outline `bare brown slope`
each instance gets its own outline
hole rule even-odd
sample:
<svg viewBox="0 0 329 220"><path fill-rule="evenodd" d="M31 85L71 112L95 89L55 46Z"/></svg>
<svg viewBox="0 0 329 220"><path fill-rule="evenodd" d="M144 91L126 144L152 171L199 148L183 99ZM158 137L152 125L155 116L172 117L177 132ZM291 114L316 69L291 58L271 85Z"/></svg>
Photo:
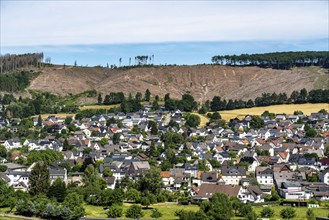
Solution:
<svg viewBox="0 0 329 220"><path fill-rule="evenodd" d="M127 94L130 92L133 94L140 92L144 93L147 88L154 94L162 96L169 92L172 97L181 97L181 95L188 91L199 101L204 101L218 95L227 99L246 99L258 97L264 92L285 92L289 95L292 91L304 88L308 90L320 87L329 88L329 78L323 69L314 67L308 68L295 68L291 70L277 70L254 67L234 67L211 65L199 65L195 66L174 66L152 67L142 67L125 70L113 70L105 68L71 67L62 68L54 67L43 68L42 72L31 84L29 89L47 91L63 95L71 93L73 94L80 93L87 90L94 89L104 94L121 91Z"/></svg>

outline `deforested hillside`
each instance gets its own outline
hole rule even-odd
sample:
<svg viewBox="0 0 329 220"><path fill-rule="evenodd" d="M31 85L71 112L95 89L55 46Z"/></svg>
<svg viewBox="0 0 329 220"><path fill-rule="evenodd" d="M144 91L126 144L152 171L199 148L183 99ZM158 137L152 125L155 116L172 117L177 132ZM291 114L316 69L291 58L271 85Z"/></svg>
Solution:
<svg viewBox="0 0 329 220"><path fill-rule="evenodd" d="M140 92L144 93L147 88L151 91L152 95L158 95L163 96L167 93L171 93L171 97L181 97L182 94L189 92L200 102L211 99L216 95L229 99L253 99L265 92L275 93L286 92L289 96L292 91L304 88L308 90L314 89L329 88L329 78L328 69L323 69L319 67L303 67L293 68L289 70L277 70L269 68L251 67L235 67L216 65L196 65L192 66L167 66L145 67L137 67L126 69L114 69L95 67L65 67L61 66L43 67L40 73L31 83L28 89L35 90L46 91L57 94L63 95L80 93L84 91L94 89L103 94L122 91L127 94Z"/></svg>

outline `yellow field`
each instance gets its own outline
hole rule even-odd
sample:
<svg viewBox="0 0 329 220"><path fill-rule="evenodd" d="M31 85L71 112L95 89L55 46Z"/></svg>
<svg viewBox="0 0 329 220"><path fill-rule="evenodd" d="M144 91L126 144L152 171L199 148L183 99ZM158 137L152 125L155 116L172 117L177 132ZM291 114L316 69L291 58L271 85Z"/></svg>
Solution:
<svg viewBox="0 0 329 220"><path fill-rule="evenodd" d="M48 118L50 116L55 116L59 118L63 118L75 116L75 114L57 113L59 114L41 114L41 118L44 119ZM32 118L37 118L40 116L38 115L34 115L36 116L32 116Z"/></svg>
<svg viewBox="0 0 329 220"><path fill-rule="evenodd" d="M81 105L80 110L93 109L105 109L109 110L111 108L115 108L120 107L120 104L115 104L111 105L90 105L82 106ZM142 104L152 104L152 102L143 101L143 102L140 103ZM165 103L162 101L158 101L159 106L160 105L162 105Z"/></svg>
<svg viewBox="0 0 329 220"><path fill-rule="evenodd" d="M120 106L119 104L116 104L112 105L92 105L82 106L81 105L80 110L93 109L104 109L109 110L111 108L115 108Z"/></svg>
<svg viewBox="0 0 329 220"><path fill-rule="evenodd" d="M261 107L257 107L241 109L222 111L219 112L224 120L228 120L236 117L243 118L243 116L250 114L251 115L260 115L265 111L267 110L272 113L278 114L280 113L293 114L294 111L299 110L303 112L304 114L309 115L312 113L317 112L322 109L327 109L325 110L329 111L329 104L324 103L318 104L312 104L306 103L308 104L294 104L280 105L276 105Z"/></svg>

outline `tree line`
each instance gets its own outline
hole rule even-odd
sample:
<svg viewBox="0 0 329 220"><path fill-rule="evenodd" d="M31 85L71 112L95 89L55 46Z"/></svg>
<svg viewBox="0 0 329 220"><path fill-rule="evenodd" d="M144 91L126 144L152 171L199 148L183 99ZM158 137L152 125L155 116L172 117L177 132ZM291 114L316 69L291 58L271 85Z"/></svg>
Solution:
<svg viewBox="0 0 329 220"><path fill-rule="evenodd" d="M223 99L218 96L214 96L212 100L208 100L201 105L197 103L192 95L188 93L183 94L181 99L177 99L171 98L168 92L164 97L164 107L168 110L174 111L178 109L187 112L199 111L200 114L205 114L210 111L216 112L217 111L238 109L281 104L323 103L329 103L329 89L319 89L308 91L304 89L298 91L293 91L289 97L286 93L264 93L255 99L243 100ZM47 92L42 93L32 93L32 98L21 98L17 99L11 94L0 95L0 104L7 105L0 108L0 116L5 117L7 116L21 118L42 114L71 113L77 113L76 118L79 119L97 114L102 114L106 113L106 109L92 110L79 110L78 106L73 105L71 106L66 105L62 98ZM144 96L139 92L133 98L131 94L127 97L121 92L106 94L104 102L100 93L98 96L98 102L100 105L105 104L121 104L117 107L113 107L107 111L111 113L125 112L123 113L137 112L143 108L142 101L151 101L151 92L147 89ZM155 96L152 103L152 109L156 110L160 109L159 100L159 96ZM191 121L193 125L195 121L192 115Z"/></svg>
<svg viewBox="0 0 329 220"><path fill-rule="evenodd" d="M228 101L218 96L213 97L212 101L207 101L203 104L199 110L199 113L204 114L209 111L233 110L234 109L249 108L253 107L274 105L283 104L292 104L315 103L329 103L329 89L320 90L322 89L312 90L308 93L306 89L303 89L299 91L293 91L289 98L286 93L278 93L280 94L272 93L264 93L259 97L254 100L250 99L247 101L239 100L235 100L229 99Z"/></svg>
<svg viewBox="0 0 329 220"><path fill-rule="evenodd" d="M303 52L277 52L273 53L253 54L229 55L219 56L221 55L213 56L211 60L213 64L217 64L233 66L256 66L264 68L283 69L289 69L293 67L316 66L320 66L324 68L329 68L329 51L305 51Z"/></svg>
<svg viewBox="0 0 329 220"><path fill-rule="evenodd" d="M26 54L18 54L20 55L14 54L8 54L1 56L0 57L0 73L16 70L16 69L31 66L35 66L35 67L39 66L42 62L44 57L44 53L28 53Z"/></svg>

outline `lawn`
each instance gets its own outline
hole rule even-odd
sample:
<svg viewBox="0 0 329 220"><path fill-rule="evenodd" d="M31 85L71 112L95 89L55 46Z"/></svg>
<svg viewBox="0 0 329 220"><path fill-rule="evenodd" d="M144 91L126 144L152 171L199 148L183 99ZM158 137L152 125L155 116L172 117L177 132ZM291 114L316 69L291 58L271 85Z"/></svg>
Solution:
<svg viewBox="0 0 329 220"><path fill-rule="evenodd" d="M180 210L182 209L187 210L196 211L200 208L196 205L190 205L186 206L182 205L179 205L175 203L160 203L158 204L150 205L148 209L143 209L144 215L143 219L150 219L151 213L152 208L156 208L164 215L158 219L162 220L166 220L179 219L174 215L176 210ZM87 205L85 205L86 215L88 217L108 217L106 216L106 212L102 207ZM127 203L124 203L123 207L124 211L124 213L131 204ZM124 219L126 218L121 218Z"/></svg>
<svg viewBox="0 0 329 220"><path fill-rule="evenodd" d="M257 107L241 109L222 111L219 112L224 120L228 120L237 117L241 118L246 115L250 114L251 115L260 115L265 111L267 110L272 113L278 114L280 113L293 114L294 111L299 110L303 112L304 114L309 115L312 113L317 112L322 109L327 109L325 110L329 111L329 104L324 103L318 104L312 104L309 103L305 104L296 104L276 105L260 107Z"/></svg>
<svg viewBox="0 0 329 220"><path fill-rule="evenodd" d="M329 211L329 209L326 207L321 206L320 208L313 208L313 210L316 216L319 217L328 217ZM306 213L308 209L307 207L299 207L294 209L296 209L296 217L293 219L306 219ZM287 207L281 206L270 206L274 211L274 217L270 219L280 219L280 211ZM260 215L260 213L263 208L264 207L253 207L257 214Z"/></svg>
<svg viewBox="0 0 329 220"><path fill-rule="evenodd" d="M199 206L195 205L189 205L185 206L183 205L179 205L175 203L158 203L160 204L151 205L149 209L143 209L144 215L143 219L150 219L151 212L152 208L156 208L164 215L159 220L164 220L179 219L174 215L176 210L184 209L185 210L195 211L199 210ZM106 211L101 207L88 205L84 205L88 217L106 217ZM313 209L316 216L321 217L327 217L329 213L329 209L327 207L321 206L321 208L315 208ZM307 209L306 207L296 208L296 217L293 219L306 219L306 215ZM287 207L281 206L269 206L274 209L275 215L272 219L281 219L280 215L280 211ZM263 207L257 207L253 207L253 208L259 216ZM124 210L124 213L131 204L125 202L123 206ZM233 219L241 219L239 216ZM120 219L125 219L124 217Z"/></svg>

